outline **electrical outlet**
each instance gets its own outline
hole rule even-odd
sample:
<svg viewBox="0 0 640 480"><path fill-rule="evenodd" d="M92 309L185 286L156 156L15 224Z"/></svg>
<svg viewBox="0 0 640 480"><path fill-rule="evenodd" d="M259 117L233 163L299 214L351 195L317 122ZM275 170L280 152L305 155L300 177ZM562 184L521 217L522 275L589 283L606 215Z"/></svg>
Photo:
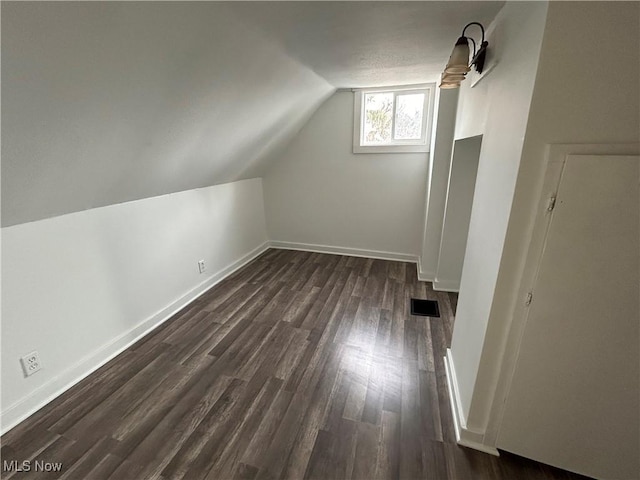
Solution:
<svg viewBox="0 0 640 480"><path fill-rule="evenodd" d="M205 265L205 261L204 260L200 260L199 262L198 260L198 266L199 272L200 274L204 273L206 269Z"/></svg>
<svg viewBox="0 0 640 480"><path fill-rule="evenodd" d="M35 373L41 369L41 362L37 351L33 351L27 355L23 356L20 360L23 370L25 377L27 377Z"/></svg>

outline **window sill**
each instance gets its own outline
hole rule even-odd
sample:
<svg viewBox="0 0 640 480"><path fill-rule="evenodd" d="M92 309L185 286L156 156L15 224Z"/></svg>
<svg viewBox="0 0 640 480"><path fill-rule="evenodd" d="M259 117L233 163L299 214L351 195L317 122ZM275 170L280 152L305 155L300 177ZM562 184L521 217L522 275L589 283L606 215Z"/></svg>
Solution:
<svg viewBox="0 0 640 480"><path fill-rule="evenodd" d="M392 145L370 146L353 145L353 154L388 153L429 153L429 145Z"/></svg>

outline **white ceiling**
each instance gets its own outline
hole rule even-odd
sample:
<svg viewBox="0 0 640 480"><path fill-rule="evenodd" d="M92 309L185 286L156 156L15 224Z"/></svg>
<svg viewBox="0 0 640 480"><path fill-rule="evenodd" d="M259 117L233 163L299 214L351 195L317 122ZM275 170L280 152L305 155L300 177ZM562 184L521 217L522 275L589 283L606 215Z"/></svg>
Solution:
<svg viewBox="0 0 640 480"><path fill-rule="evenodd" d="M472 21L478 21L487 27L505 2L485 1L416 1L412 2L235 2L232 8L247 24L265 33L294 58L310 68L338 88L394 85L435 81L441 72L464 25ZM474 36L480 33L472 28L468 32Z"/></svg>
<svg viewBox="0 0 640 480"><path fill-rule="evenodd" d="M470 21L490 22L502 3L471 2L2 2L2 226L7 226L93 208L262 175L319 105L337 88L419 83L434 80L445 64L463 25Z"/></svg>

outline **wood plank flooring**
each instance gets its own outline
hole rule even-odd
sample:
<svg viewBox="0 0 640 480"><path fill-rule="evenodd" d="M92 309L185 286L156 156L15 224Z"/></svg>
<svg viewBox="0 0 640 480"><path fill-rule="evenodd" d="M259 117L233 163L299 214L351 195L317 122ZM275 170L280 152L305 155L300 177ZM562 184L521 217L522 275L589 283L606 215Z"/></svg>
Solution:
<svg viewBox="0 0 640 480"><path fill-rule="evenodd" d="M3 471L2 479L309 479L569 479L585 478L508 454L497 458L455 445L443 359L451 335L456 296L431 290L431 284L417 281L414 264L285 250L270 250L189 305L150 334L2 437L2 461L31 460L31 472ZM442 318L411 317L408 308L410 297L438 300ZM35 461L63 462L60 472L35 472Z"/></svg>

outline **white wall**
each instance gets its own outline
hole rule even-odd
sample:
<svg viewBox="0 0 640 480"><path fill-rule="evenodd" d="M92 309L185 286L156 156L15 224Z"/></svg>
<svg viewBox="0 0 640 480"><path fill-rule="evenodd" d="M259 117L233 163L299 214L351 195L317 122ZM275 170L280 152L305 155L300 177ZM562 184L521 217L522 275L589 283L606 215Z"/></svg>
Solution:
<svg viewBox="0 0 640 480"><path fill-rule="evenodd" d="M460 289L460 294L451 348L453 361L458 383L460 409L470 430L482 432L486 425L474 423L474 418L469 415L500 263L520 160L548 5L542 2L515 2L506 4L496 18L488 33L489 48L493 49L496 66L473 89L466 81L461 88L458 121L470 127L457 128L456 137L483 134L482 144Z"/></svg>
<svg viewBox="0 0 640 480"><path fill-rule="evenodd" d="M463 412L469 428L474 430L485 445L497 445L503 409L523 327L524 295L528 287L521 282L544 176L546 151L549 144L577 144L583 154L591 153L579 144L619 144L620 153L632 153L636 148L630 142L638 142L640 127L639 91L640 77L637 47L630 39L639 37L639 5L634 2L550 2L545 24L545 4L507 4L495 24L502 24L501 40L492 43L512 46L513 59L499 55L497 67L474 89L461 91L459 116L469 119L460 129L467 133L475 132L471 118L485 119L483 143L475 197L452 348ZM542 27L545 28L538 69L535 64ZM526 437L530 433L504 424L514 434ZM518 10L531 12L526 20L517 15ZM612 77L611 72L618 70L624 64L624 74ZM467 110L468 105L482 106L486 111ZM580 403L590 403L590 398L580 397ZM601 145L596 153L609 153ZM503 82L502 72L512 80ZM597 385L591 392L599 396ZM564 343L574 340L566 335ZM476 101L466 101L477 95Z"/></svg>
<svg viewBox="0 0 640 480"><path fill-rule="evenodd" d="M628 39L640 39L640 5L636 2L551 2L523 152L504 251L491 312L491 323L487 333L484 351L496 353L483 355L476 386L478 411L486 410L493 398L487 398L499 380L504 385L512 369L509 364L500 370L502 346L512 317L510 343L519 344L523 314L518 292L528 288L527 284L519 284L526 273L524 262L533 230L537 200L542 187L545 165L543 161L547 144L603 144L597 152L590 152L588 147L581 148L580 153L611 153L607 144L621 144L626 153L639 153L631 144L640 141L640 67L637 44ZM503 388L495 398L491 422L496 429L500 426L502 405L507 391ZM605 340L613 350L629 334L614 327ZM509 436L521 434L515 425L504 424ZM573 338L551 330L548 335L560 335L564 343L572 342ZM611 73L620 69L623 64L625 73L612 78ZM581 404L587 405L596 398L580 397ZM599 386L594 386L592 396L599 397ZM602 358L601 367L608 368L609 360ZM617 403L613 397L610 408L615 411ZM633 351L628 351L629 361L633 363ZM589 34L595 28L599 32L596 37ZM495 378L502 371L500 379Z"/></svg>
<svg viewBox="0 0 640 480"><path fill-rule="evenodd" d="M40 406L67 385L88 373L133 340L154 326L261 249L267 240L261 179L252 179L152 198L85 211L2 229L2 427L3 431ZM23 378L18 358L34 350L39 351L44 368L28 378ZM205 274L198 274L197 262L204 258L207 268Z"/></svg>
<svg viewBox="0 0 640 480"><path fill-rule="evenodd" d="M272 155L284 147L317 108L334 90L333 86L301 62L290 57L283 46L244 21L233 2L10 2L2 4L2 226L7 226L118 203L261 176Z"/></svg>
<svg viewBox="0 0 640 480"><path fill-rule="evenodd" d="M453 151L446 198L446 206L444 215L436 276L433 283L436 290L459 291L461 276L470 220L482 138L481 135L455 141Z"/></svg>
<svg viewBox="0 0 640 480"><path fill-rule="evenodd" d="M427 191L426 210L418 276L422 280L433 281L436 275L442 232L447 194L447 188L449 176L458 101L458 89L438 89L434 120L434 131L432 135L432 145L429 157L429 182Z"/></svg>
<svg viewBox="0 0 640 480"><path fill-rule="evenodd" d="M353 110L353 92L338 92L321 106L280 158L264 176L265 206L270 239L274 241L354 250L403 256L415 260L420 250L424 213L424 202L427 179L427 154L352 154Z"/></svg>

